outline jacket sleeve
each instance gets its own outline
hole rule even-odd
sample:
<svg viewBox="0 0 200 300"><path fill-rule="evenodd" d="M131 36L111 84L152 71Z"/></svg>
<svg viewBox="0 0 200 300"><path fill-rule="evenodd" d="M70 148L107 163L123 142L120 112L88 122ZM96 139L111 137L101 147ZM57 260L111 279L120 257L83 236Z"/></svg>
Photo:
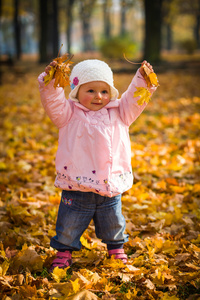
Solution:
<svg viewBox="0 0 200 300"><path fill-rule="evenodd" d="M136 87L143 87L147 88L150 92L152 95L156 89L156 87L152 87L148 88L145 80L138 69L131 83L128 88L122 95L119 106L120 114L120 116L124 123L129 126L133 123L142 112L145 108L147 104L145 103L142 105L138 105L137 102L140 98L141 97L134 97L134 92L136 91Z"/></svg>
<svg viewBox="0 0 200 300"><path fill-rule="evenodd" d="M43 73L39 75L38 80L39 84L39 88L41 99L42 104L45 110L49 117L55 125L59 128L63 127L69 120L71 118L72 114L72 106L65 96L64 89L60 87L55 88L53 87L54 81L53 79L47 86L45 86L44 81L44 77L46 74L44 71Z"/></svg>

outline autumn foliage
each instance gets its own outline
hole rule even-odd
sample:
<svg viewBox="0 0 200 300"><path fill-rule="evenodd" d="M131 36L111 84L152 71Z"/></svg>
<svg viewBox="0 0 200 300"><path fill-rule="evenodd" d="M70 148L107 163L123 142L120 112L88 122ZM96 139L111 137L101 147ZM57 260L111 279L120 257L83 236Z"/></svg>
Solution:
<svg viewBox="0 0 200 300"><path fill-rule="evenodd" d="M45 85L48 85L53 78L55 78L54 87L54 88L58 87L62 87L64 88L69 85L70 85L70 81L69 78L71 71L70 67L73 62L69 59L71 59L67 53L63 55L54 59L54 63L55 61L57 65L49 67L51 68L49 72L44 78Z"/></svg>
<svg viewBox="0 0 200 300"><path fill-rule="evenodd" d="M58 132L45 113L40 103L37 81L37 75L44 70L41 69L18 78L13 74L7 74L4 85L0 87L0 123L1 150L0 167L0 241L0 299L6 300L35 299L69 299L73 300L88 299L136 299L140 300L159 299L169 300L188 299L199 299L200 295L200 204L199 199L200 191L199 138L200 120L199 107L200 103L199 90L200 75L194 72L171 71L159 75L160 86L144 112L130 128L130 133L132 152L132 163L135 179L132 189L125 193L122 198L124 215L127 223L127 229L130 239L125 245L128 261L127 265L112 258L108 259L105 246L96 238L92 222L82 237L83 248L78 252L73 253L74 264L65 270L55 269L51 275L48 270L56 252L49 247L50 237L55 234L55 224L60 197L60 191L53 186L55 174L54 160L57 147ZM115 84L121 93L125 90L131 79L130 74L115 75Z"/></svg>

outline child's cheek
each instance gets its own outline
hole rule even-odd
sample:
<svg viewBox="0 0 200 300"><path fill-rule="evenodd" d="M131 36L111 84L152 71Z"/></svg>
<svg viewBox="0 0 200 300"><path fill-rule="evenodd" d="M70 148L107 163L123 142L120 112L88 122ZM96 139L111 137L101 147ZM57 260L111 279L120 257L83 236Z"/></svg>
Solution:
<svg viewBox="0 0 200 300"><path fill-rule="evenodd" d="M88 95L82 98L82 104L87 105L92 101L92 96L90 95Z"/></svg>
<svg viewBox="0 0 200 300"><path fill-rule="evenodd" d="M108 102L110 102L110 96L109 95L105 97L105 101Z"/></svg>

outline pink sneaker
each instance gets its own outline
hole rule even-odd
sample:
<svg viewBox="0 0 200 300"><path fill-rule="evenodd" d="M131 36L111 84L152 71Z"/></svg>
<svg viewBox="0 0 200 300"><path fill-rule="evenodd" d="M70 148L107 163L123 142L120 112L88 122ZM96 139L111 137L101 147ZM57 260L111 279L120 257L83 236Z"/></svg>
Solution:
<svg viewBox="0 0 200 300"><path fill-rule="evenodd" d="M124 249L111 249L113 250L109 250L108 253L110 258L113 254L115 257L113 258L118 259L122 260L122 261L125 265L127 262L127 256L124 252Z"/></svg>
<svg viewBox="0 0 200 300"><path fill-rule="evenodd" d="M68 251L63 252L59 251L57 252L56 257L53 261L49 270L49 272L53 272L54 268L57 267L62 269L66 268L71 265L72 265L72 257L71 252L67 250Z"/></svg>

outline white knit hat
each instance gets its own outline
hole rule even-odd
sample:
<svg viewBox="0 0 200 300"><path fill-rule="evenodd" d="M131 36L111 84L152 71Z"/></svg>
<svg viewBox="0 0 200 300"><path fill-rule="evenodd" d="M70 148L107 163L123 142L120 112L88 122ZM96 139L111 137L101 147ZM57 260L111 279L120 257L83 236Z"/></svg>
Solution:
<svg viewBox="0 0 200 300"><path fill-rule="evenodd" d="M80 85L90 82L95 81L102 81L106 83L110 86L111 95L111 99L109 100L116 100L119 94L118 90L114 87L113 80L113 74L111 69L108 65L108 64L100 60L94 59L90 59L88 60L84 60L73 67L70 77L71 87L71 91L69 95L70 99L76 102L79 102L77 98L78 88L79 90Z"/></svg>

